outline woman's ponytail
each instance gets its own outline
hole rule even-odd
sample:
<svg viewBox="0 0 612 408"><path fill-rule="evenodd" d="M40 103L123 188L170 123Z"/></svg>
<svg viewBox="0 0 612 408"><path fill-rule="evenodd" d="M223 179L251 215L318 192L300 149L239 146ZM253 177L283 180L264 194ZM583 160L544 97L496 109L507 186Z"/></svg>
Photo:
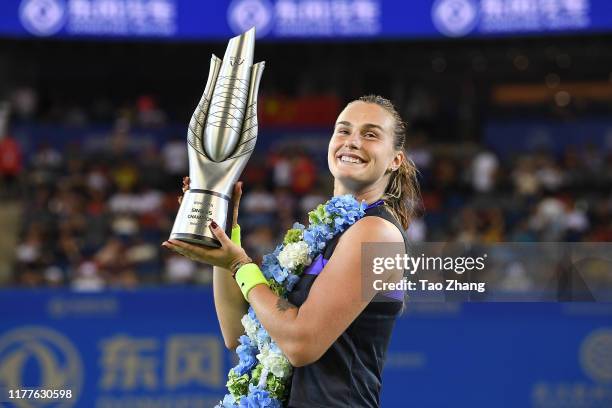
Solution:
<svg viewBox="0 0 612 408"><path fill-rule="evenodd" d="M416 213L416 209L420 204L420 194L417 176L418 172L415 165L411 159L405 156L401 164L397 170L391 173L391 177L383 198L385 202L395 215L404 229L408 229L409 226Z"/></svg>

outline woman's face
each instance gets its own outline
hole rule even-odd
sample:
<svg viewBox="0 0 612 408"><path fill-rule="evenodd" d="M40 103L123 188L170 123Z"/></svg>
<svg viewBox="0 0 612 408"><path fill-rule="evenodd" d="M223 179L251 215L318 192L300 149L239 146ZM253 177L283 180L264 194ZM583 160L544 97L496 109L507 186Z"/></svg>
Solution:
<svg viewBox="0 0 612 408"><path fill-rule="evenodd" d="M382 181L387 169L397 169L401 163L402 155L395 150L393 138L394 118L383 108L375 104L358 101L350 104L342 111L337 120L328 150L328 166L335 179L351 189L357 190Z"/></svg>

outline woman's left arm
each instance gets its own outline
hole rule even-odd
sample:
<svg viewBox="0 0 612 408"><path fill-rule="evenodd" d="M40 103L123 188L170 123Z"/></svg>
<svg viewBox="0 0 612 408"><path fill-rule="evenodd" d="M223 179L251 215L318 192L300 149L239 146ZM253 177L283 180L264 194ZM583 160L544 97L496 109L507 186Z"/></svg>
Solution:
<svg viewBox="0 0 612 408"><path fill-rule="evenodd" d="M366 217L360 220L343 234L337 245L331 258L313 284L306 301L299 308L278 296L265 285L258 285L251 289L248 299L261 323L289 360L293 366L299 367L317 361L365 308L375 294L374 290L365 294L362 287L361 262L362 243L373 242L403 242L401 234L393 224L379 217ZM391 272L379 276L384 281L388 280Z"/></svg>
<svg viewBox="0 0 612 408"><path fill-rule="evenodd" d="M261 284L252 287L248 293L248 300L254 309L259 320L293 365L297 367L312 363L318 360L364 309L375 294L374 290L364 293L362 287L361 264L362 243L382 243L403 242L401 234L393 224L379 217L364 217L347 230L340 239L331 258L313 284L306 300L299 308L276 295L268 286ZM192 259L229 269L235 269L231 266L250 261L243 249L233 243L216 224L210 228L222 244L221 248L209 248L175 240L165 241L164 246ZM394 273L401 275L401 271L392 270L378 276L381 280L388 281Z"/></svg>

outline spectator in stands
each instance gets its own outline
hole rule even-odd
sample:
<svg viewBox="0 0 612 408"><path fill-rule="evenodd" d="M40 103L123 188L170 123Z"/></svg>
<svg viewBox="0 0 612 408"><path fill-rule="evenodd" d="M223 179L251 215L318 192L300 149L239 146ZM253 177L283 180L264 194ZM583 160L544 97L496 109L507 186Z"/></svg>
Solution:
<svg viewBox="0 0 612 408"><path fill-rule="evenodd" d="M144 282L166 282L190 284L207 281L206 272L161 255L155 243L167 237L176 215L176 185L188 170L184 135L156 145L149 140L131 134L130 125L137 107L121 110L110 137L93 138L81 146L74 142L62 147L52 134L34 143L35 149L29 152L14 138L7 135L0 140L0 196L6 197L6 179L26 192L22 210L29 215L23 221L20 240L16 249L15 282L21 285L59 285L77 281L79 286L129 286ZM452 149L432 143L425 124L410 140L408 154L417 164L423 176L424 214L413 221L408 234L413 241L454 239L466 242L534 241L553 240L582 241L612 241L612 154L600 145L570 146L556 155L546 151L520 152L514 161L491 152L482 145L477 146L477 155L469 156L472 150L454 145ZM306 212L323 200L329 187L319 177L322 165L303 151L288 151L272 144L270 155L253 156L242 176L251 191L245 191L242 207L242 221L245 245L251 245L253 254L264 253L296 219L306 222ZM92 261L98 269L94 275L89 269L80 270L81 265Z"/></svg>
<svg viewBox="0 0 612 408"><path fill-rule="evenodd" d="M274 196L261 184L256 184L251 191L246 193L242 199L241 204L241 210L245 212L245 218L246 223L245 227L249 228L269 224L271 224L277 210L277 204Z"/></svg>
<svg viewBox="0 0 612 408"><path fill-rule="evenodd" d="M163 188L170 190L176 187L177 181L180 181L184 175L188 173L188 165L187 152L185 138L177 135L167 142L162 146L161 153L163 168L166 174L166 181Z"/></svg>
<svg viewBox="0 0 612 408"><path fill-rule="evenodd" d="M495 187L497 173L499 166L499 162L495 154L489 151L482 151L473 158L471 169L471 181L474 191L481 193L487 193L492 191Z"/></svg>
<svg viewBox="0 0 612 408"><path fill-rule="evenodd" d="M0 181L2 188L0 191L4 191L4 194L9 197L13 197L17 194L18 182L18 178L21 173L23 165L23 160L21 148L16 139L9 134L0 134Z"/></svg>
<svg viewBox="0 0 612 408"><path fill-rule="evenodd" d="M296 157L293 160L291 183L292 190L296 195L301 196L310 191L316 183L316 168L311 158L302 153L298 153Z"/></svg>

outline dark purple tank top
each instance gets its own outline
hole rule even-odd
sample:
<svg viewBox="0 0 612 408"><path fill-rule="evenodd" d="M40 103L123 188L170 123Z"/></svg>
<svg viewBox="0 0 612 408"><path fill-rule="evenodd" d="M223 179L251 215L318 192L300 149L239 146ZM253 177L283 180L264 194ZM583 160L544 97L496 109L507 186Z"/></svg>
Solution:
<svg viewBox="0 0 612 408"><path fill-rule="evenodd" d="M403 292L384 295L380 293L375 296L387 296L389 301L380 302L375 298L339 337L318 361L308 365L294 369L288 407L299 408L328 408L345 407L349 408L370 407L379 407L381 384L381 377L387 349L396 318L403 308ZM316 259L305 271L288 298L291 303L299 307L307 298L311 287L326 263L331 257L341 234L328 243L322 256ZM366 211L366 216L377 216L385 219L396 225L402 234L407 250L408 238L400 224L384 205L370 207Z"/></svg>

